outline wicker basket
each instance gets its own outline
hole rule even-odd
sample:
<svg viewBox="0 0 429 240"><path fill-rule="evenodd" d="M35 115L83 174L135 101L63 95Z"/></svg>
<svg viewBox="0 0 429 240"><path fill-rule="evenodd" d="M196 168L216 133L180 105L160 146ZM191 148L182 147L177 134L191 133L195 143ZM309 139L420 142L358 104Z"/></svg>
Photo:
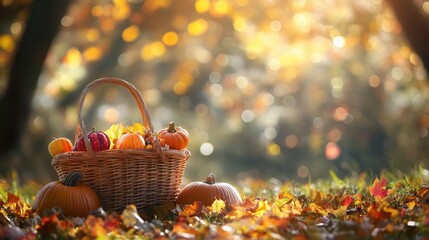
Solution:
<svg viewBox="0 0 429 240"><path fill-rule="evenodd" d="M81 113L86 94L92 88L101 84L110 83L124 87L129 91L136 101L142 116L144 126L154 132L149 113L141 95L134 86L124 80L113 78L100 78L88 84L81 94L77 108L78 122L77 133L81 133L84 137L86 147L89 151L76 151L60 154L53 158L51 163L62 181L70 172L77 171L81 172L83 176L82 182L93 188L100 198L103 209L107 211L120 211L130 204L134 204L139 209L160 205L166 202L175 200L179 192L186 162L191 153L187 150L177 150L162 148L158 141L154 141L153 149L115 149L93 152L86 136L87 132Z"/></svg>

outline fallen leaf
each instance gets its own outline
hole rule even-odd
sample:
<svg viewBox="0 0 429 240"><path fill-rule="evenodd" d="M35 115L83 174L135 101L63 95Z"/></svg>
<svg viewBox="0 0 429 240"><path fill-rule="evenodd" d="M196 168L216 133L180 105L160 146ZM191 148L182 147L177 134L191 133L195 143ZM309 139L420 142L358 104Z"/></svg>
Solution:
<svg viewBox="0 0 429 240"><path fill-rule="evenodd" d="M220 199L216 199L213 203L211 207L210 206L210 210L214 213L218 214L222 212L225 209L226 205L224 201Z"/></svg>
<svg viewBox="0 0 429 240"><path fill-rule="evenodd" d="M104 227L104 223L102 218L96 217L92 215L91 215L87 217L83 226L81 226L82 231L86 234L85 235L93 239L96 238L101 239L106 236L107 232L107 231Z"/></svg>
<svg viewBox="0 0 429 240"><path fill-rule="evenodd" d="M256 210L252 212L252 216L253 215L257 217L262 217L265 213L271 209L271 207L267 200L258 200L257 206Z"/></svg>
<svg viewBox="0 0 429 240"><path fill-rule="evenodd" d="M293 198L295 197L290 193L286 192L285 193L279 194L279 198L272 205L272 214L279 217L286 218L290 217L292 215L301 215L303 210L302 206L298 199Z"/></svg>
<svg viewBox="0 0 429 240"><path fill-rule="evenodd" d="M320 204L326 199L326 194L325 194L320 191L313 189L311 189L310 192L310 198L311 198L313 202Z"/></svg>
<svg viewBox="0 0 429 240"><path fill-rule="evenodd" d="M416 195L422 199L425 199L427 202L429 199L429 188L428 186L424 186L422 187L417 191Z"/></svg>
<svg viewBox="0 0 429 240"><path fill-rule="evenodd" d="M9 192L8 195L7 199L7 203L17 203L17 205L20 201L19 197Z"/></svg>
<svg viewBox="0 0 429 240"><path fill-rule="evenodd" d="M228 218L235 219L239 219L246 216L251 216L260 215L263 211L263 206L260 205L260 200L258 199L254 199L246 198L243 202L235 206L232 211L231 211L227 214Z"/></svg>
<svg viewBox="0 0 429 240"><path fill-rule="evenodd" d="M311 203L308 208L311 212L318 214L324 215L325 216L329 214L330 212L329 210L322 207L315 203Z"/></svg>
<svg viewBox="0 0 429 240"><path fill-rule="evenodd" d="M340 206L340 207L332 211L332 213L333 213L335 217L339 218L343 217L347 215L347 207L343 206Z"/></svg>
<svg viewBox="0 0 429 240"><path fill-rule="evenodd" d="M407 203L406 204L408 210L413 210L416 205L416 202L415 201L411 201Z"/></svg>
<svg viewBox="0 0 429 240"><path fill-rule="evenodd" d="M196 201L192 204L186 204L183 209L183 211L179 212L179 215L182 216L191 217L200 214L203 208L203 204L201 202L197 201Z"/></svg>
<svg viewBox="0 0 429 240"><path fill-rule="evenodd" d="M387 180L386 178L382 178L380 181L378 178L376 178L373 183L373 185L369 188L370 194L379 200L382 199L387 196L387 194L388 190L386 188Z"/></svg>
<svg viewBox="0 0 429 240"><path fill-rule="evenodd" d="M347 196L344 196L342 202L341 201L341 206L345 207L349 207L354 201L353 197L349 195L345 195Z"/></svg>

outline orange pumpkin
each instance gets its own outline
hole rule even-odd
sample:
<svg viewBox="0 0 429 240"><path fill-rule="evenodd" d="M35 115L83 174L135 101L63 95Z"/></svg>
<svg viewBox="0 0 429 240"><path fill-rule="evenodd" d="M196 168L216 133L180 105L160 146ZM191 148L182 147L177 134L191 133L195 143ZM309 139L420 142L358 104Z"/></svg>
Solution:
<svg viewBox="0 0 429 240"><path fill-rule="evenodd" d="M123 135L117 140L115 147L118 149L140 149L145 148L145 141L143 137L140 134L136 133L127 133Z"/></svg>
<svg viewBox="0 0 429 240"><path fill-rule="evenodd" d="M79 172L72 172L65 178L63 182L57 181L51 182L42 187L42 188L37 194L33 203L33 210L40 214L44 214L48 210L54 207L58 207L62 209L65 216L86 217L91 212L97 210L101 206L99 198L93 189L86 185L78 182L82 176Z"/></svg>
<svg viewBox="0 0 429 240"><path fill-rule="evenodd" d="M199 201L206 206L211 206L216 199L223 200L227 206L243 202L238 192L233 186L228 183L215 183L215 174L210 173L205 182L192 182L186 185L180 192L176 200L177 203L182 204L192 204L196 201Z"/></svg>
<svg viewBox="0 0 429 240"><path fill-rule="evenodd" d="M54 157L58 154L68 152L72 150L73 146L72 142L68 139L63 137L61 138L54 138L54 140L50 142L48 146L48 150L52 157Z"/></svg>
<svg viewBox="0 0 429 240"><path fill-rule="evenodd" d="M163 129L158 132L158 138L161 140L159 141L164 143L164 145L168 145L170 149L176 149L180 150L185 149L189 142L189 133L183 128L179 127L175 127L174 122L170 122L168 128Z"/></svg>

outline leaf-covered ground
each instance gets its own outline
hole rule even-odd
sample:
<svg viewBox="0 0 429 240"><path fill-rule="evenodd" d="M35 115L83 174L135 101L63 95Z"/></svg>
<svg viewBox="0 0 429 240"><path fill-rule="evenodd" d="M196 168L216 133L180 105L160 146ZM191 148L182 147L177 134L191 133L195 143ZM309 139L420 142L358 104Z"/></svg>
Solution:
<svg viewBox="0 0 429 240"><path fill-rule="evenodd" d="M65 218L59 209L52 209L51 215L40 217L31 210L32 200L41 186L33 182L19 183L16 174L0 179L0 239L16 236L26 239L198 239L429 239L429 171L419 167L413 174L404 175L385 172L379 177L369 177L364 173L358 176L340 179L333 172L330 179L302 184L290 181L282 182L276 179L262 180L244 179L235 185L243 197L243 203L228 208L222 200L215 201L212 206L206 207L199 203L181 206L170 203L138 213L133 205L127 206L123 212L115 213L105 213L101 208L86 218Z"/></svg>

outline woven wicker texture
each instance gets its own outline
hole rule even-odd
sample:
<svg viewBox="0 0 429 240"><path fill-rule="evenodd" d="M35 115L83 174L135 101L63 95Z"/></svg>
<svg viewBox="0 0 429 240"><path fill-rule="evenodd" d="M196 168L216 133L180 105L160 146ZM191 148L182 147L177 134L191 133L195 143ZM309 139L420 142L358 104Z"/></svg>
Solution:
<svg viewBox="0 0 429 240"><path fill-rule="evenodd" d="M129 91L136 101L142 116L144 126L154 133L149 112L141 95L135 87L126 81L115 78L100 78L88 84L81 94L77 108L78 122L77 133L82 134L88 151L75 151L56 155L52 160L51 164L55 169L61 181L71 172L78 171L83 175L82 182L93 188L100 198L103 209L107 211L120 211L130 204L134 204L139 209L159 205L167 201L174 201L178 195L187 160L190 156L190 152L186 150L165 149L160 146L158 141L154 141L152 149L114 149L96 152L92 151L89 141L86 136L87 132L81 113L86 95L90 89L101 84L109 83L124 87Z"/></svg>

